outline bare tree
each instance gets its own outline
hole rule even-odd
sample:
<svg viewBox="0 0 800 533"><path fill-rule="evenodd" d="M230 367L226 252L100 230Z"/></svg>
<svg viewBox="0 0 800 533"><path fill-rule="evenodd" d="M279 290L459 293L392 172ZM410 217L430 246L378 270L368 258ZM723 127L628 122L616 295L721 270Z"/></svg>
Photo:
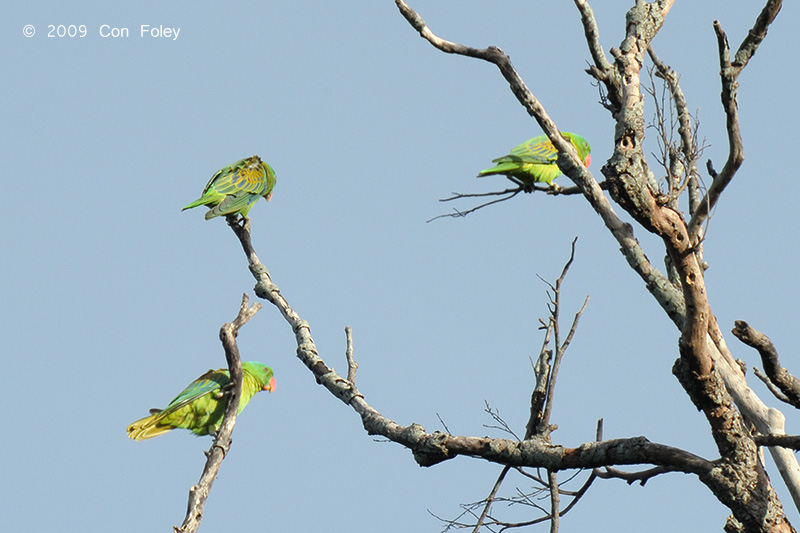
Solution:
<svg viewBox="0 0 800 533"><path fill-rule="evenodd" d="M570 449L552 442L550 415L560 361L569 345L588 300L576 314L565 337L560 326L562 285L575 252L550 290L550 317L543 322L544 341L534 367L536 384L531 396L530 418L522 438L516 436L497 413L487 406L487 411L510 438L453 435L447 431L429 432L416 423L405 427L384 416L356 388L356 363L352 332L346 328L346 377L342 376L320 357L308 324L290 306L253 249L248 225L228 220L241 243L256 283L255 294L276 306L294 332L298 356L319 383L358 414L368 435L380 435L409 449L418 465L429 467L464 454L502 465L498 479L484 499L465 506L459 518L445 520L445 527L502 530L549 521L551 531L558 530L558 520L600 478L618 478L641 483L669 471L695 475L731 513L724 530L754 532L794 531L769 480L758 447L767 446L796 505L800 508L800 471L792 449L799 449L800 438L784 435L784 417L778 410L767 407L749 387L742 369L732 356L710 306L704 281L705 265L703 258L704 227L726 186L733 180L744 158L737 103L738 77L755 53L781 7L781 0L768 0L736 51L732 52L720 22L714 22L720 65L721 103L726 116L728 157L719 172L708 162L705 167L712 182L705 192L699 182L702 145L677 75L656 53L651 42L667 19L674 0L636 1L626 16L625 34L608 57L599 42L599 29L588 1L574 0L592 60L587 72L601 87L602 103L614 120L614 152L601 169L605 181L600 183L581 163L577 153L520 76L505 53L497 47L474 48L439 38L404 0L395 0L398 10L416 32L438 50L494 63L510 86L512 94L551 140L558 152L558 166L575 186L548 190L553 195L582 194L617 242L629 267L637 274L680 333L673 373L694 405L704 414L719 456L705 459L689 451L649 441L641 436L604 441L600 421L596 440ZM765 370L762 377L788 405L798 406L798 382L780 363L770 339L738 321L733 334L760 352ZM662 147L654 167L643 150L648 121L645 115L645 93L656 94L641 74L649 60L653 75L664 82L665 91L654 126ZM549 499L545 506L534 492L499 497L500 488L510 471L526 477ZM528 504L540 513L523 522L505 521L491 510L501 501ZM635 234L644 231L658 237L665 259L663 270L648 260ZM578 491L565 491L556 476L560 471L590 471ZM521 192L512 188L492 194L502 200ZM619 208L635 220L636 227L620 219ZM631 472L617 468L628 465L643 465L643 470ZM562 509L561 498L572 500Z"/></svg>

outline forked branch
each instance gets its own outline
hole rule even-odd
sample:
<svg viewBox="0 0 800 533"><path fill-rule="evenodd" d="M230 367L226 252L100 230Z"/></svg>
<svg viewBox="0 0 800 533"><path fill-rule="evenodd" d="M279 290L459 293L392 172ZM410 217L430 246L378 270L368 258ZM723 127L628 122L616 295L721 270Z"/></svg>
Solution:
<svg viewBox="0 0 800 533"><path fill-rule="evenodd" d="M728 39L719 21L714 21L714 30L717 36L722 87L721 100L725 112L729 146L729 155L724 167L715 177L705 196L698 205L689 224L690 235L695 241L703 223L738 170L744 160L744 151L738 115L738 77L750 60L765 37L769 27L776 17L782 6L782 0L768 0L731 61Z"/></svg>

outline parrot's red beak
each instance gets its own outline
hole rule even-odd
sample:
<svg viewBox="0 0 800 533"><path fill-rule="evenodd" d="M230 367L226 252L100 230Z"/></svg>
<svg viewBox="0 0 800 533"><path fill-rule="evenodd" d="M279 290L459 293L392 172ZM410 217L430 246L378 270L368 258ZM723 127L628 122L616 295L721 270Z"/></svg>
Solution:
<svg viewBox="0 0 800 533"><path fill-rule="evenodd" d="M591 154L587 155L585 160L584 163L584 164L587 169L590 165L591 161Z"/></svg>
<svg viewBox="0 0 800 533"><path fill-rule="evenodd" d="M261 390L266 390L270 392L274 392L276 386L276 382L274 378L275 377L271 378L268 384L264 385L263 389Z"/></svg>

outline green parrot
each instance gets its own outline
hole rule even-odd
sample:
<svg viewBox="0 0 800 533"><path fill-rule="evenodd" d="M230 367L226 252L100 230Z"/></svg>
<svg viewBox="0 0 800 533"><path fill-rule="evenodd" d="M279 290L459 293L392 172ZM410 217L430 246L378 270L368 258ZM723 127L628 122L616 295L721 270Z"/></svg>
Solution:
<svg viewBox="0 0 800 533"><path fill-rule="evenodd" d="M496 166L479 172L478 177L490 175L501 174L518 184L522 185L526 192L532 191L534 182L542 182L552 185L553 180L562 174L556 163L558 153L552 143L546 135L541 135L525 142L512 149L510 154L493 160ZM562 132L563 136L573 145L584 165L588 168L591 160L590 153L591 149L587 141L577 134Z"/></svg>
<svg viewBox="0 0 800 533"><path fill-rule="evenodd" d="M143 440L157 436L176 428L188 429L198 436L216 433L221 425L226 404L225 389L230 382L228 368L208 371L193 382L163 409L151 409L151 415L131 423L127 428L128 437L135 440ZM274 391L276 385L272 369L259 362L249 361L242 364L243 380L238 412L242 411L256 393L263 390Z"/></svg>
<svg viewBox="0 0 800 533"><path fill-rule="evenodd" d="M272 168L256 155L249 158L242 159L217 171L211 178L203 191L201 197L184 207L184 211L204 204L212 208L204 215L206 220L222 215L233 215L238 214L245 218L252 207L262 195L269 202L276 182L276 175Z"/></svg>

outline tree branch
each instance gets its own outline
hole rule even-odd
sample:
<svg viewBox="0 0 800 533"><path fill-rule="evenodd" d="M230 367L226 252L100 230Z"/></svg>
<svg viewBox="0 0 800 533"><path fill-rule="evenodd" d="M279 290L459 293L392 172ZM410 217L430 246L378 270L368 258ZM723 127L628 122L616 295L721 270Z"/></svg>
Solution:
<svg viewBox="0 0 800 533"><path fill-rule="evenodd" d="M231 446L232 440L232 434L236 421L242 385L243 373L238 347L235 340L239 329L262 307L260 303L256 303L252 307L248 307L249 297L244 293L238 314L232 323L225 323L220 330L220 337L225 353L231 379L228 390L224 393L227 397L223 420L211 447L206 453L207 458L205 466L198 483L190 488L186 515L181 526L173 528L176 533L193 533L197 531L201 522L205 503L209 495L213 482L216 478L222 462Z"/></svg>
<svg viewBox="0 0 800 533"><path fill-rule="evenodd" d="M762 446L778 447L787 448L795 450L800 450L800 436L796 435L757 435L753 437L757 445Z"/></svg>
<svg viewBox="0 0 800 533"><path fill-rule="evenodd" d="M672 466L681 471L700 475L708 472L714 463L683 450L651 442L643 437L588 443L575 448L565 448L550 444L538 438L523 441L484 437L457 436L439 432L427 433L423 427L414 423L408 426L402 426L383 416L367 402L353 383L343 378L320 358L310 332L310 327L290 306L271 279L267 270L254 251L248 229L233 222L230 226L239 239L249 263L250 270L257 282L255 289L256 294L276 306L295 332L298 357L314 375L318 383L358 413L368 434L382 436L411 450L417 463L423 466L431 466L459 455L477 457L504 465L540 467L557 470L626 464L651 464Z"/></svg>

